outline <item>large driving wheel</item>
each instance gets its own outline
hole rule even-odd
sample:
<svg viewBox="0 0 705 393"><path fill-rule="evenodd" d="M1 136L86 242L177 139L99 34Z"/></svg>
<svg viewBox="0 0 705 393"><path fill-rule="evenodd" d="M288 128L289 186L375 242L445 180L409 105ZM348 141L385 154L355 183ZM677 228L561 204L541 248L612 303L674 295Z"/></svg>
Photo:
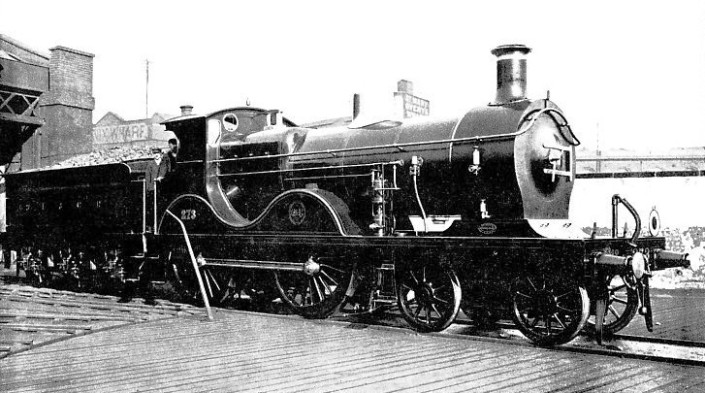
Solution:
<svg viewBox="0 0 705 393"><path fill-rule="evenodd" d="M616 275L608 278L606 283L608 295L603 324L603 332L607 334L613 334L621 330L627 326L637 313L639 301L636 287L636 283L621 275ZM588 321L587 327L594 332L595 329L595 316L591 315Z"/></svg>
<svg viewBox="0 0 705 393"><path fill-rule="evenodd" d="M243 294L242 289L238 286L232 269L219 269L206 266L201 269L202 277L207 295L209 299L210 304L214 306L224 306L237 301L241 299Z"/></svg>
<svg viewBox="0 0 705 393"><path fill-rule="evenodd" d="M271 285L267 285L257 280L258 276L249 271L239 269L227 268L220 268L209 266L203 266L201 270L204 285L210 304L214 306L240 308L248 308L252 310L264 309L273 298L272 290L270 290Z"/></svg>
<svg viewBox="0 0 705 393"><path fill-rule="evenodd" d="M402 271L399 276L397 290L398 304L404 318L414 329L424 332L441 331L450 325L455 319L459 311L461 298L461 290L459 280L452 269L443 267L437 264L429 264Z"/></svg>
<svg viewBox="0 0 705 393"><path fill-rule="evenodd" d="M276 287L279 292L281 301L294 312L307 318L324 318L328 316L342 303L347 287L350 283L352 268L336 260L311 257L304 264L301 271L285 270L275 271L274 275Z"/></svg>
<svg viewBox="0 0 705 393"><path fill-rule="evenodd" d="M556 278L549 280L544 277L528 276L515 279L512 290L513 319L516 325L523 334L538 345L546 346L562 344L572 340L584 326L589 316L589 299L585 288L569 281Z"/></svg>

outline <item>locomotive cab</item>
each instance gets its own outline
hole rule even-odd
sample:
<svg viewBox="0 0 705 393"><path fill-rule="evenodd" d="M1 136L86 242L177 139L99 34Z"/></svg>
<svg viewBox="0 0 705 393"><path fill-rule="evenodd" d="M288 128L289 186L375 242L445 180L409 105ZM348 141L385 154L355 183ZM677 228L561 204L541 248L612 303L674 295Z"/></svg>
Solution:
<svg viewBox="0 0 705 393"><path fill-rule="evenodd" d="M237 107L212 113L206 116L186 115L163 122L179 138L182 152L178 160L182 168L181 172L194 178L204 177L201 187L178 191L192 193L206 197L219 218L234 227L247 226L261 208L258 196L261 192L281 192L280 182L277 175L268 171L276 171L279 165L278 155L287 153L298 140L298 135L291 136L289 144L282 143L282 131L296 126L278 110L266 110L248 107ZM249 178L235 177L242 173L254 174ZM244 157L253 157L253 160L237 160Z"/></svg>

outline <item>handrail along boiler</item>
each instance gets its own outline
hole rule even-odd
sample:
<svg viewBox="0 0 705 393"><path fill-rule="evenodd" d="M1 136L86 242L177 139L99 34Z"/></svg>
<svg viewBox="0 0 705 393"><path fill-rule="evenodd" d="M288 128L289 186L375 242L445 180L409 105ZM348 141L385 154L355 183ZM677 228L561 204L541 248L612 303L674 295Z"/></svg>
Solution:
<svg viewBox="0 0 705 393"><path fill-rule="evenodd" d="M491 51L497 58L497 91L493 102L453 118L366 121L356 117L349 126L319 129L299 127L276 111L245 107L232 108L205 115L185 114L162 123L180 139L176 170L157 182L152 180L154 169L133 163L96 167L92 172L103 189L92 196L115 208L106 214L93 200L86 203L92 215L102 212L105 222L89 234L101 247L118 248L121 254L140 258L144 279L167 281L184 291L194 290L184 251L184 230L196 255L211 302L223 302L234 296L277 298L296 312L309 317L324 317L336 310L352 313L371 313L397 303L405 319L418 331L438 331L452 323L461 308L480 324L510 316L526 337L543 346L571 341L587 324L601 334L613 333L626 326L638 310L652 328L648 278L651 270L687 265L686 255L664 251L664 238L639 236L640 218L626 200L616 195L613 202L614 216L622 203L634 217L637 229L631 238L587 236L569 221L570 198L575 178L575 148L579 143L561 109L550 99L526 99L526 45L505 45ZM9 199L9 215L16 245L21 245L20 236L40 224L58 233L69 243L87 234L65 225L55 226L56 217L38 221L27 218L33 202L58 191L58 184L39 197ZM56 177L36 172L8 176L8 192L30 192L28 182L54 183ZM81 180L63 186L63 199L77 197ZM38 234L30 240L48 250L62 248ZM273 294L261 279L273 282ZM621 293L628 300L616 301ZM99 176L112 171L111 178Z"/></svg>

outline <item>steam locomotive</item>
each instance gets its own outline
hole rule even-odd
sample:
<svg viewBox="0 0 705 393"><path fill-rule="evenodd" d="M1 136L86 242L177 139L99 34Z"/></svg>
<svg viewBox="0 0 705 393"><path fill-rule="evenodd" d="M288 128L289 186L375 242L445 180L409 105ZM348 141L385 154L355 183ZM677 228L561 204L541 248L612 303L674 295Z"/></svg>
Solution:
<svg viewBox="0 0 705 393"><path fill-rule="evenodd" d="M165 284L194 297L200 281L207 300L218 304L242 296L280 302L305 317L325 318L337 309L347 313L372 313L397 305L407 322L418 331L440 331L454 321L460 309L481 325L509 317L528 338L541 346L570 342L587 324L599 334L615 332L627 325L638 311L645 316L647 328L652 328L648 278L652 270L688 265L687 256L666 251L663 237L640 237L641 218L626 200L616 195L612 201L614 228L612 238L589 236L569 221L570 198L575 178L575 148L579 143L561 109L550 99L526 99L526 45L505 45L491 51L497 58L497 92L493 102L453 118L364 121L359 117L346 127L315 129L299 127L278 111L239 106L203 116L187 113L162 123L179 138L176 166L161 177L153 160L142 160L90 167L23 172L7 176L9 242L40 270L48 264L78 265L102 283L140 280L147 285ZM634 216L636 230L630 238L617 236L617 214L622 205Z"/></svg>

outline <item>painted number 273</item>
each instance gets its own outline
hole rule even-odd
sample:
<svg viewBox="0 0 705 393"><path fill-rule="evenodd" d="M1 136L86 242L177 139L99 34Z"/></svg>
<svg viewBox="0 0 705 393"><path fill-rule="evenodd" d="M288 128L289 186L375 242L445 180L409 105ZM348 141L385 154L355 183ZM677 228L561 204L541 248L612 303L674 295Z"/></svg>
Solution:
<svg viewBox="0 0 705 393"><path fill-rule="evenodd" d="M182 209L181 212L181 220L195 220L196 218L196 210L194 209Z"/></svg>

